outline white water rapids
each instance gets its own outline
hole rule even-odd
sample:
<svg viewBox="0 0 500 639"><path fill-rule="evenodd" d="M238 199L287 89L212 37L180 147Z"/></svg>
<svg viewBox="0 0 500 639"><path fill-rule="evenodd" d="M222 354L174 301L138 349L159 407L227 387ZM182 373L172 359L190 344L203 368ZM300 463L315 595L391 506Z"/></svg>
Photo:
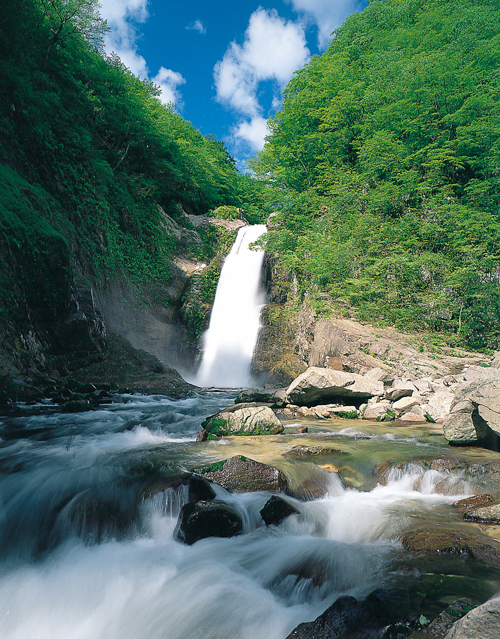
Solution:
<svg viewBox="0 0 500 639"><path fill-rule="evenodd" d="M203 387L222 387L231 388L252 386L251 363L260 325L259 320L261 307L264 302L264 294L260 289L260 278L264 254L261 250L250 250L250 244L256 241L266 230L265 225L254 225L241 228L230 253L224 263L217 288L209 327L203 338L203 358L194 383Z"/></svg>
<svg viewBox="0 0 500 639"><path fill-rule="evenodd" d="M335 474L331 474L329 493L322 499L302 503L287 496L300 512L277 526L265 527L259 513L270 493L231 494L217 487L218 495L239 511L244 521L244 535L228 539L208 538L187 547L172 538L180 506L186 495L170 488L156 492L148 490L153 479L227 456L225 440L199 447L193 443L202 418L233 402L225 395L205 395L175 402L159 397L128 397L104 410L72 415L53 413L0 419L0 491L2 507L0 525L0 638L5 639L284 639L301 622L314 619L341 594L361 597L391 581L392 563L401 550L395 538L416 513L428 513L458 498L467 488L458 482L452 496L435 493L434 486L445 477L441 472L411 470L368 492L344 488ZM403 440L398 446L405 450L410 444Z"/></svg>

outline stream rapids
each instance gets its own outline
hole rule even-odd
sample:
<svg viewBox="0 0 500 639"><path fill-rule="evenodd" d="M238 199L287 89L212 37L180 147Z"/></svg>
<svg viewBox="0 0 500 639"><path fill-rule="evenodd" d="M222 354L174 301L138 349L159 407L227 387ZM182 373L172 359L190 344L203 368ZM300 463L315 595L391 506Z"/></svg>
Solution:
<svg viewBox="0 0 500 639"><path fill-rule="evenodd" d="M199 445L194 442L202 420L233 402L235 394L218 392L174 401L161 396L122 395L103 410L64 415L47 406L21 408L18 414L0 418L0 638L5 639L284 639L299 623L313 620L343 594L362 599L378 587L415 587L435 593L436 601L449 602L466 595L481 602L500 589L500 577L486 568L470 567L463 558L429 568L405 557L399 535L424 520L453 526L456 518L451 503L472 492L464 477L411 468L394 475L386 486L377 485L372 475L373 465L387 459L446 454L447 447L441 435L424 430L399 433L386 424L370 425L337 420L327 429L319 422L310 435L295 435L297 422L286 425L284 436L231 438ZM329 484L325 497L303 502L287 497L300 511L277 526L266 527L259 514L270 493L231 494L218 486L216 495L238 510L243 519L243 535L228 539L206 538L189 547L173 539L178 513L186 498L185 490L168 488L168 478L237 453L279 467L296 482L319 475ZM296 443L318 444L342 450L321 461L290 458L287 454ZM340 465L346 469L343 482L335 471Z"/></svg>

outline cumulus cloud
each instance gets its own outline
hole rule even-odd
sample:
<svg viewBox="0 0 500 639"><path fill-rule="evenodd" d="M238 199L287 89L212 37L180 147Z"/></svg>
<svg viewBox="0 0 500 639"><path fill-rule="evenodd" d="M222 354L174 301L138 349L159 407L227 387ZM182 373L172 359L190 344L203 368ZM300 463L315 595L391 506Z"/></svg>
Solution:
<svg viewBox="0 0 500 639"><path fill-rule="evenodd" d="M303 27L296 23L282 19L275 10L267 11L260 8L251 15L243 45L232 42L221 61L215 66L214 75L218 101L231 107L247 119L239 124L233 132L234 138L246 140L256 151L263 146L263 139L266 134L265 120L262 114L263 110L257 96L259 84L264 81L274 81L281 89L291 77L294 71L304 65L310 59Z"/></svg>
<svg viewBox="0 0 500 639"><path fill-rule="evenodd" d="M151 77L145 58L137 52L137 39L139 38L138 25L145 23L149 17L148 4L150 0L101 0L101 16L107 20L110 30L105 39L105 48L108 53L113 51L118 54L123 63L136 75L142 78ZM166 68L162 66L155 77L150 78L163 89L159 100L166 104L170 102L179 105L180 101L180 94L176 87L186 82L181 74Z"/></svg>
<svg viewBox="0 0 500 639"><path fill-rule="evenodd" d="M186 81L180 73L173 71L162 66L156 76L152 78L153 82L161 87L162 92L160 98L161 102L165 104L171 103L179 105L181 100L180 95L177 89L178 86L185 83Z"/></svg>
<svg viewBox="0 0 500 639"><path fill-rule="evenodd" d="M308 21L316 24L318 31L318 44L321 50L326 48L331 38L331 33L342 24L351 13L363 10L368 2L365 0L284 0L293 6L294 10L304 15Z"/></svg>
<svg viewBox="0 0 500 639"><path fill-rule="evenodd" d="M242 121L233 129L232 134L235 142L244 141L251 147L252 151L257 152L263 149L265 141L265 136L268 134L267 121L264 117L256 116L249 121Z"/></svg>
<svg viewBox="0 0 500 639"><path fill-rule="evenodd" d="M185 27L187 30L192 30L197 31L201 34L205 34L206 33L206 29L202 22L199 20L195 20L195 21L191 23Z"/></svg>

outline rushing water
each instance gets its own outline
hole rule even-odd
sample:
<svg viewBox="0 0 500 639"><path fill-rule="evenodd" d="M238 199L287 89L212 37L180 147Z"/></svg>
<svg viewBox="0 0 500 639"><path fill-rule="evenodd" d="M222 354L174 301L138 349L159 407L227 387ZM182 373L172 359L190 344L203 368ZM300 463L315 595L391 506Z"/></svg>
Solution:
<svg viewBox="0 0 500 639"><path fill-rule="evenodd" d="M414 517L439 518L450 502L471 490L462 478L411 468L394 476L387 486L370 485L370 466L394 455L404 459L423 452L439 455L446 447L441 438L424 433L411 437L396 433L368 432L366 426L353 428L339 420L330 430L302 437L300 443L317 443L343 450L327 460L331 465L350 467L364 489L346 488L337 475L309 462L287 456L298 440L291 425L282 437L232 438L197 446L194 439L204 417L233 402L230 395L212 393L176 401L150 396L124 396L102 411L66 415L43 409L0 419L0 557L0 638L12 639L284 639L299 622L313 619L342 594L363 597L376 588L418 578L417 568L402 565L398 533L410 527ZM230 494L218 487L218 494L242 514L245 534L229 539L207 538L187 547L173 539L178 512L186 494L168 487L168 478L200 464L242 453L260 461L275 463L296 481L315 472L327 478L329 490L323 498L305 502L290 499L300 512L277 526L265 527L258 513L269 497L268 493ZM434 488L446 482L445 495ZM488 595L495 586L485 586Z"/></svg>
<svg viewBox="0 0 500 639"><path fill-rule="evenodd" d="M253 353L259 329L259 320L261 307L264 302L264 294L260 289L260 278L264 253L259 250L252 250L249 245L256 241L266 230L265 225L254 225L241 228L230 253L225 260L217 288L209 327L203 339L204 345L203 358L194 383L199 386L206 387L214 386L231 388L252 386L253 382L250 371Z"/></svg>

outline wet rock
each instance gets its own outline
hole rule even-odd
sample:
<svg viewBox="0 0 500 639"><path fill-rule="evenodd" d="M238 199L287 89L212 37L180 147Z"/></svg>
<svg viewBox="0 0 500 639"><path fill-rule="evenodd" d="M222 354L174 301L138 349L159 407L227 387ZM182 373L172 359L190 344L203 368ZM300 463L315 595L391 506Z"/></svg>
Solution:
<svg viewBox="0 0 500 639"><path fill-rule="evenodd" d="M189 503L184 505L180 513L175 533L175 538L189 545L193 544L198 540L209 537L221 537L226 538L238 535L242 533L243 527L242 520L237 511L224 502L217 500L210 501L200 501L196 503Z"/></svg>
<svg viewBox="0 0 500 639"><path fill-rule="evenodd" d="M482 494L480 495L474 495L457 501L452 505L465 512L465 511L486 506L491 505L493 501L493 497L488 494Z"/></svg>
<svg viewBox="0 0 500 639"><path fill-rule="evenodd" d="M236 404L252 402L262 402L267 403L275 407L281 407L286 404L285 397L286 389L278 388L252 388L241 391L235 399Z"/></svg>
<svg viewBox="0 0 500 639"><path fill-rule="evenodd" d="M500 566L500 543L493 539L484 535L478 530L476 535L433 528L427 528L414 532L407 532L403 534L401 540L405 549L413 555L419 557L431 557L447 555L466 556L470 559L476 559L485 561L497 567Z"/></svg>
<svg viewBox="0 0 500 639"><path fill-rule="evenodd" d="M214 463L204 467L192 469L194 473L233 492L248 492L259 491L284 492L287 488L287 479L284 473L277 468L260 463L242 456L235 456L229 459Z"/></svg>
<svg viewBox="0 0 500 639"><path fill-rule="evenodd" d="M291 450L283 454L286 456L299 457L316 457L342 453L341 449L325 448L319 445L317 446L306 446L296 445L291 448Z"/></svg>
<svg viewBox="0 0 500 639"><path fill-rule="evenodd" d="M340 598L321 615L315 621L303 623L290 633L287 639L338 639L345 637L347 632L354 628L363 626L367 624L367 616L357 600L353 597L346 596Z"/></svg>
<svg viewBox="0 0 500 639"><path fill-rule="evenodd" d="M251 404L238 404L222 411L208 418L202 423L202 427L206 430L208 434L217 437L237 435L272 435L282 433L284 429L281 423L269 406L262 406Z"/></svg>
<svg viewBox="0 0 500 639"><path fill-rule="evenodd" d="M461 619L454 624L449 632L445 635L445 639L497 639L500 635L500 592L498 592L485 603L470 611Z"/></svg>
<svg viewBox="0 0 500 639"><path fill-rule="evenodd" d="M208 440L208 433L205 429L201 429L197 434L196 441L196 443L202 443Z"/></svg>
<svg viewBox="0 0 500 639"><path fill-rule="evenodd" d="M306 426L298 426L297 430L298 434L303 434L308 433L308 427Z"/></svg>
<svg viewBox="0 0 500 639"><path fill-rule="evenodd" d="M464 520L468 521L472 521L477 523L494 524L500 524L500 504L495 504L497 505L486 506L471 510L464 513Z"/></svg>
<svg viewBox="0 0 500 639"><path fill-rule="evenodd" d="M374 396L382 396L384 392L383 383L355 374L324 368L311 367L297 377L287 389L287 401L291 403L311 406L325 400L341 397L360 398L366 398Z"/></svg>
<svg viewBox="0 0 500 639"><path fill-rule="evenodd" d="M286 639L367 639L373 637L406 637L414 628L418 627L417 617L419 613L421 600L405 590L379 590L371 593L365 601L358 601L353 597L345 596L340 598L313 622L301 623Z"/></svg>
<svg viewBox="0 0 500 639"><path fill-rule="evenodd" d="M205 479L194 475L189 478L188 483L188 499L190 503L196 503L200 501L210 501L216 497L216 493L210 483Z"/></svg>
<svg viewBox="0 0 500 639"><path fill-rule="evenodd" d="M272 524L277 525L292 514L299 514L299 511L290 503L279 496L273 495L259 512L267 527Z"/></svg>
<svg viewBox="0 0 500 639"><path fill-rule="evenodd" d="M70 413L83 412L91 410L92 408L88 401L84 400L71 400L64 404L62 410L66 413Z"/></svg>

